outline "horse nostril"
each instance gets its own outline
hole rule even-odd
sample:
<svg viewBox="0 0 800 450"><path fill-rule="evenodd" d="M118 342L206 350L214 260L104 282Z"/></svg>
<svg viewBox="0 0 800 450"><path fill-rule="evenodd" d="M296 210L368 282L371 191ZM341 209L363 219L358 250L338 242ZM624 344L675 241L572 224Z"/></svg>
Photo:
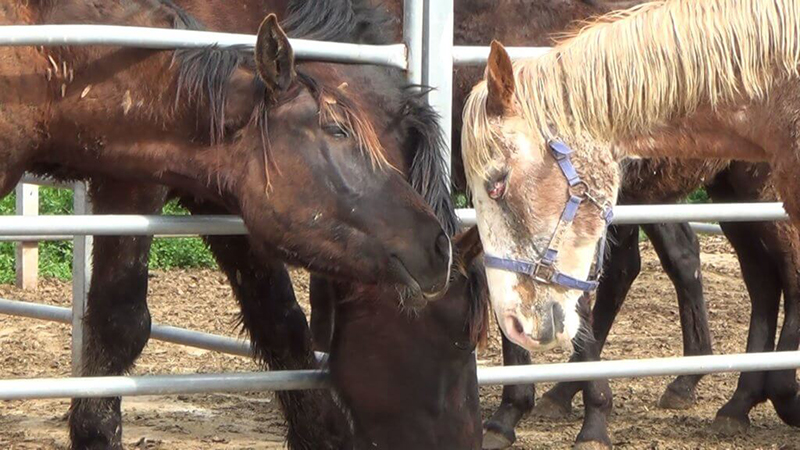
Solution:
<svg viewBox="0 0 800 450"><path fill-rule="evenodd" d="M524 328L522 324L519 320L518 318L512 316L511 319L512 324L516 333L520 335L524 334Z"/></svg>
<svg viewBox="0 0 800 450"><path fill-rule="evenodd" d="M565 316L564 311L560 304L554 302L552 308L552 316L554 331L559 334L564 332L564 328Z"/></svg>

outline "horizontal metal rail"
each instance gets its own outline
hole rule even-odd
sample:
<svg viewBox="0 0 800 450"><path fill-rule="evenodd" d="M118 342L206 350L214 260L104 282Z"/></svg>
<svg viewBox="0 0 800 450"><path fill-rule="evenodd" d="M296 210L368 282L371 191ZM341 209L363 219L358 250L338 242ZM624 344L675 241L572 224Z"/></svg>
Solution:
<svg viewBox="0 0 800 450"><path fill-rule="evenodd" d="M190 394L196 393L327 388L327 373L323 371L303 370L247 373L100 377L74 378L49 378L0 380L0 400L155 395ZM662 358L631 360L566 363L480 368L478 372L479 385L506 385L544 382L577 381L620 378L777 370L790 370L800 367L800 351Z"/></svg>
<svg viewBox="0 0 800 450"><path fill-rule="evenodd" d="M232 235L246 234L246 229L240 217L224 215L174 216L129 215L58 215L54 216L0 216L0 236L83 235ZM725 204L637 205L622 205L614 208L614 224L671 223L694 221L725 222L748 221L772 221L789 219L780 203L733 203ZM458 209L457 213L463 225L468 226L476 223L474 209Z"/></svg>
<svg viewBox="0 0 800 450"><path fill-rule="evenodd" d="M677 223L682 222L730 222L773 221L788 220L788 216L783 208L782 203L776 202L766 202L762 203L723 203L644 205L619 205L613 208L614 213L613 224L619 224ZM468 226L476 224L476 214L474 209L458 209L457 213L463 226Z"/></svg>
<svg viewBox="0 0 800 450"><path fill-rule="evenodd" d="M151 324L151 338L162 341L241 356L251 357L252 354L249 341L243 340L183 329L165 325ZM72 310L68 308L0 298L0 313L11 315L52 321L67 324L72 324Z"/></svg>
<svg viewBox="0 0 800 450"><path fill-rule="evenodd" d="M212 46L223 47L239 46L255 47L256 35L224 33L204 31L105 25L9 25L0 27L0 46L80 46L95 45L132 47L154 49L203 48ZM403 69L407 67L405 44L379 45L362 45L298 39L290 39L294 54L300 59L330 62L372 64L395 67Z"/></svg>
<svg viewBox="0 0 800 450"><path fill-rule="evenodd" d="M482 65L486 63L491 48L487 46L453 46L453 61L454 65ZM514 59L536 58L550 51L552 47L505 47L510 57Z"/></svg>
<svg viewBox="0 0 800 450"><path fill-rule="evenodd" d="M163 234L172 235L179 234L202 235L237 235L246 234L246 230L240 217L227 215L182 216L121 215L55 215L51 216L0 216L0 235L7 236L48 235L158 235Z"/></svg>
<svg viewBox="0 0 800 450"><path fill-rule="evenodd" d="M73 235L33 235L29 236L0 236L0 242L32 242L55 241L67 241L73 239ZM723 234L721 227L715 224L691 222L689 225L695 232L700 234L719 235ZM171 234L169 235L155 235L154 238L167 239L190 238L199 236L195 234Z"/></svg>

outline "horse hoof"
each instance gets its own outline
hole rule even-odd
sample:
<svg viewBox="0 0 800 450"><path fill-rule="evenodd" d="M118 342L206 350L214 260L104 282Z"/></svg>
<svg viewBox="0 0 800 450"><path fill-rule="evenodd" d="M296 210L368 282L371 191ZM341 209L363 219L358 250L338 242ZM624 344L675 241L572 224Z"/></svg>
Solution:
<svg viewBox="0 0 800 450"><path fill-rule="evenodd" d="M686 396L678 394L671 390L667 389L660 398L657 406L662 409L681 410L686 410L694 406L696 402L696 398L694 395Z"/></svg>
<svg viewBox="0 0 800 450"><path fill-rule="evenodd" d="M585 442L576 442L573 447L573 450L611 450L612 447L609 445L601 442L595 441L587 441Z"/></svg>
<svg viewBox="0 0 800 450"><path fill-rule="evenodd" d="M505 449L511 447L516 439L509 439L509 437L505 435L501 432L493 430L486 430L483 437L482 450L494 450Z"/></svg>
<svg viewBox="0 0 800 450"><path fill-rule="evenodd" d="M531 413L535 417L553 419L563 419L568 417L571 413L571 404L564 405L552 400L548 397L544 396L536 403Z"/></svg>
<svg viewBox="0 0 800 450"><path fill-rule="evenodd" d="M750 425L748 420L742 420L727 416L716 416L710 427L711 432L716 435L724 437L736 436L744 433L748 430Z"/></svg>

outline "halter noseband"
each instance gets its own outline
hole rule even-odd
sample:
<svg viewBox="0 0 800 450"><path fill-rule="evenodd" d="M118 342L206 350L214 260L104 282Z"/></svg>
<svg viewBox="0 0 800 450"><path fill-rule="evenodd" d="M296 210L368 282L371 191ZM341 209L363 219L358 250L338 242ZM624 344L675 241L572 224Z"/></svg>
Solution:
<svg viewBox="0 0 800 450"><path fill-rule="evenodd" d="M606 202L592 195L589 187L579 176L570 158L572 151L567 145L558 141L549 141L551 151L568 183L568 191L569 199L551 236L543 256L532 261L526 261L500 257L484 254L485 267L525 274L533 278L536 282L561 286L566 288L588 292L595 290L599 284L598 280L602 270L603 255L605 248L607 227L611 223L613 216L612 206ZM554 266L557 260L559 248L565 232L571 225L580 206L586 199L601 210L601 215L605 221L606 227L596 249L596 259L588 280L582 280L562 273Z"/></svg>

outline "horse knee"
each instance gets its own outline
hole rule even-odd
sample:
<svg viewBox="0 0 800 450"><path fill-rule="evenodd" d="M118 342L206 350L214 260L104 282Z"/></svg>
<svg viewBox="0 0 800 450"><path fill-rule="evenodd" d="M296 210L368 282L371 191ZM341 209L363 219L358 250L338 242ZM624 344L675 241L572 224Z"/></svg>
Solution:
<svg viewBox="0 0 800 450"><path fill-rule="evenodd" d="M112 303L108 308L101 308L89 309L84 319L87 341L86 354L86 375L99 374L120 374L126 372L141 353L149 339L151 326L151 317L145 301L132 303L120 302L119 306Z"/></svg>

